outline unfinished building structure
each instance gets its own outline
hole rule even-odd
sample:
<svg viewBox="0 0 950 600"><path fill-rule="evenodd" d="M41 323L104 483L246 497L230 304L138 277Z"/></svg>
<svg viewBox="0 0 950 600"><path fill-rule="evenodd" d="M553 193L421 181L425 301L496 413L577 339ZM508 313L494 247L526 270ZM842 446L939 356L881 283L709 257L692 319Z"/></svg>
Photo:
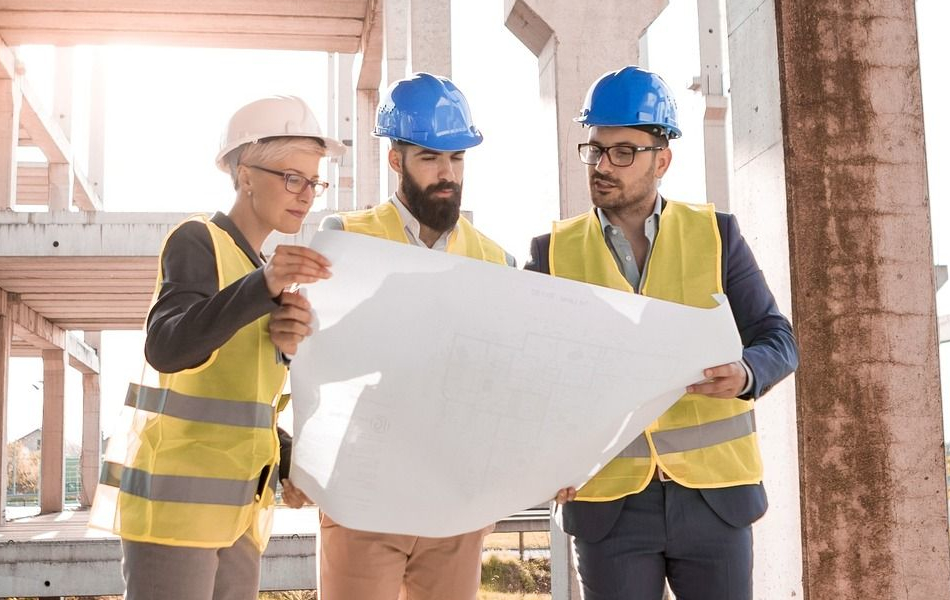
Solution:
<svg viewBox="0 0 950 600"><path fill-rule="evenodd" d="M772 509L756 527L756 591L760 598L946 598L950 584L950 557L937 347L948 326L938 334L925 155L920 87L914 0L839 2L831 0L699 0L700 28L701 56L698 85L706 99L706 175L709 200L737 215L784 311L793 316L803 361L796 378L777 387L757 409ZM84 407L82 477L87 500L99 475L98 331L141 328L155 276L155 253L164 234L183 215L104 212L101 139L93 135L89 173L81 173L72 161L67 100L43 112L13 51L18 44L74 45L132 41L160 45L330 51L330 136L350 141L352 158L331 171L336 190L327 208L344 210L379 202L393 184L380 178L380 145L371 133L381 86L420 69L451 75L450 0L275 0L264 3L227 0L180 2L97 0L0 0L0 452L5 446L8 358L39 355L45 362L41 510L56 515L63 507L62 448L64 374L67 364L83 372ZM570 121L593 76L639 59L641 35L668 4L665 0L604 0L588 7L569 0L502 0L506 27L537 56L540 88L552 134L549 160L556 175L560 216L572 216L588 208L585 180L573 151L582 134ZM0 594L51 596L119 593L117 544L110 539L46 535L52 524L15 539L10 525L0 521L0 540L18 539L0 549ZM313 582L313 560L304 546L290 540L272 545L264 569L265 589L306 587ZM566 573L565 540L554 540L555 598L576 597ZM46 162L17 162L17 146L39 147ZM0 516L3 512L6 470L0 469ZM92 132L102 131L102 115L93 110ZM98 564L116 575L108 581L91 568ZM48 211L22 212L24 205L47 205ZM55 97L69 97L67 81Z"/></svg>

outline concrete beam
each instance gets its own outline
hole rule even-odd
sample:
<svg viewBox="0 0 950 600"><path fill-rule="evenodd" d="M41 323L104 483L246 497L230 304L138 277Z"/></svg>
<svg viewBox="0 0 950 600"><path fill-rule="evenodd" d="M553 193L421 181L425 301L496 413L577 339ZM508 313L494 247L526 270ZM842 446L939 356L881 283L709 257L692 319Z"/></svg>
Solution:
<svg viewBox="0 0 950 600"><path fill-rule="evenodd" d="M939 343L945 343L950 342L950 315L943 315L938 318L938 333Z"/></svg>
<svg viewBox="0 0 950 600"><path fill-rule="evenodd" d="M424 71L451 78L452 70L451 25L451 3L444 0L409 0L409 12L408 35L409 39L408 72Z"/></svg>
<svg viewBox="0 0 950 600"><path fill-rule="evenodd" d="M43 350L43 404L41 434L40 495L40 514L62 512L64 503L64 415L65 393L65 371L68 358L64 350Z"/></svg>
<svg viewBox="0 0 950 600"><path fill-rule="evenodd" d="M116 536L78 540L42 539L0 544L0 581L9 582L1 591L17 597L32 597L101 596L122 595L125 589L121 573L121 544ZM309 589L316 589L316 536L312 533L298 534L277 534L272 537L262 558L260 583L262 591Z"/></svg>
<svg viewBox="0 0 950 600"><path fill-rule="evenodd" d="M36 107L43 106L26 81L21 81L23 100L21 119L21 125L27 132L33 144L40 148L49 163L69 163L72 159L72 151L68 139L55 121Z"/></svg>
<svg viewBox="0 0 950 600"><path fill-rule="evenodd" d="M360 45L360 50L354 58L353 72L356 83L356 89L379 89L382 76L382 63L384 31L383 26L383 12L381 0L368 0L367 8Z"/></svg>
<svg viewBox="0 0 950 600"><path fill-rule="evenodd" d="M946 596L950 572L946 472L937 345L933 261L925 153L922 144L924 126L914 0L844 4L835 0L775 0L777 30L784 148L794 316L803 359L797 375L805 598L900 598L912 600Z"/></svg>
<svg viewBox="0 0 950 600"><path fill-rule="evenodd" d="M49 321L41 314L1 289L0 294L5 305L4 314L9 318L17 336L40 350L65 350L68 354L70 366L84 373L98 373L100 368L98 355L95 349L90 347L71 333L64 330Z"/></svg>
<svg viewBox="0 0 950 600"><path fill-rule="evenodd" d="M73 202L81 211L99 211L104 210L100 193L103 189L102 183L91 183L81 172L74 170L73 173L74 186L72 191L73 195ZM90 157L90 165L94 166L92 157ZM101 182L101 172L97 180ZM90 149L91 154L96 150ZM101 171L101 164L98 169Z"/></svg>
<svg viewBox="0 0 950 600"><path fill-rule="evenodd" d="M84 375L98 375L100 372L100 362L97 348L89 345L71 332L67 332L66 339L66 350L69 356L69 365ZM87 332L85 336L94 335L98 335L98 332Z"/></svg>
<svg viewBox="0 0 950 600"><path fill-rule="evenodd" d="M948 265L935 265L934 268L935 276L936 290L939 291L948 280Z"/></svg>
<svg viewBox="0 0 950 600"><path fill-rule="evenodd" d="M639 38L666 6L668 0L642 0L632 11L628 0L608 0L598 3L598 10L579 10L575 0L505 0L505 23L508 29L538 57L541 97L553 130L557 132L556 155L552 153L548 161L551 169L557 166L561 217L569 217L583 212L590 207L585 166L577 159L576 145L586 140L586 131L571 120L577 115L590 84L604 72L637 63L639 51Z"/></svg>

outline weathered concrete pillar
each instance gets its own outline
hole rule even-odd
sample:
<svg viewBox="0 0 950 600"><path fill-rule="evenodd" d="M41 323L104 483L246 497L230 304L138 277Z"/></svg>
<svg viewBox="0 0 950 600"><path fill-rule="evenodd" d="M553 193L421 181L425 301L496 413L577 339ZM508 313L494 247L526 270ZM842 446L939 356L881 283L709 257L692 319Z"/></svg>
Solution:
<svg viewBox="0 0 950 600"><path fill-rule="evenodd" d="M82 447L80 462L80 471L81 485L80 502L82 506L91 506L95 491L99 478L101 454L100 387L100 374L93 372L82 372L83 388ZM84 341L93 348L101 355L101 332L84 332Z"/></svg>
<svg viewBox="0 0 950 600"><path fill-rule="evenodd" d="M589 209L590 205L587 183L586 167L577 159L577 144L586 141L586 131L572 120L578 113L587 90L596 78L607 71L638 63L639 37L667 5L667 0L641 0L634 6L627 0L605 0L598 3L596 9L581 10L575 0L505 0L506 27L538 57L542 102L551 124L557 133L556 157L552 148L549 163L551 170L557 165L559 177L560 213L562 217L573 216Z"/></svg>
<svg viewBox="0 0 950 600"><path fill-rule="evenodd" d="M12 322L7 313L7 293L0 289L0 465L3 465L0 469L0 526L6 519L6 493L9 483L6 465L9 459L7 451L7 414L10 364L13 326Z"/></svg>
<svg viewBox="0 0 950 600"><path fill-rule="evenodd" d="M852 2L775 0L778 40L794 314L803 357L798 377L805 597L813 599L927 599L948 597L950 583L946 486L935 319L934 278L914 0Z"/></svg>
<svg viewBox="0 0 950 600"><path fill-rule="evenodd" d="M451 33L451 3L445 0L409 0L409 18L408 35L409 39L408 72L424 71L451 78L452 68Z"/></svg>
<svg viewBox="0 0 950 600"><path fill-rule="evenodd" d="M19 125L22 96L19 84L16 79L0 79L0 210L12 210L16 204L16 190L17 168L16 149L19 142Z"/></svg>
<svg viewBox="0 0 950 600"><path fill-rule="evenodd" d="M728 40L731 89L730 106L734 147L730 208L738 217L742 233L752 249L782 312L791 316L791 296L782 124L779 108L780 101L778 61L773 0L766 0L760 4L728 2ZM770 506L765 516L754 525L754 598L798 600L802 597L802 563L797 426L794 379L788 378L756 403L756 421L765 469L764 478Z"/></svg>
<svg viewBox="0 0 950 600"><path fill-rule="evenodd" d="M67 351L60 349L42 350L44 378L43 406L41 432L40 513L62 512L64 500L64 413L65 391L65 370L68 359Z"/></svg>

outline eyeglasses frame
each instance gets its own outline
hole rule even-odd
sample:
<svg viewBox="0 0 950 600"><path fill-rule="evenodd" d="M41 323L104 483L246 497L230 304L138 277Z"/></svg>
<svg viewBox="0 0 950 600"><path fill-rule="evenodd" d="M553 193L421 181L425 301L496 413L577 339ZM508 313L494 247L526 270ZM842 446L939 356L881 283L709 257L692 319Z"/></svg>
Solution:
<svg viewBox="0 0 950 600"><path fill-rule="evenodd" d="M294 194L301 194L308 185L313 192L315 197L319 197L326 191L330 184L318 178L311 180L298 173L288 172L276 170L257 165L241 163L243 166L279 176L283 177L285 182L285 190ZM298 190L291 189L289 181L291 176L299 177L305 181L306 185Z"/></svg>
<svg viewBox="0 0 950 600"><path fill-rule="evenodd" d="M630 166L635 162L636 155L641 152L664 150L668 146L638 146L627 144L619 144L611 146L603 146L593 143L588 142L578 144L578 154L582 163L591 166L598 165L603 155L606 155L609 163L614 166L619 168ZM634 151L630 163L624 164L617 164L612 156L610 151L615 148L625 148ZM583 147L595 148L601 153L595 162L587 162L583 157Z"/></svg>

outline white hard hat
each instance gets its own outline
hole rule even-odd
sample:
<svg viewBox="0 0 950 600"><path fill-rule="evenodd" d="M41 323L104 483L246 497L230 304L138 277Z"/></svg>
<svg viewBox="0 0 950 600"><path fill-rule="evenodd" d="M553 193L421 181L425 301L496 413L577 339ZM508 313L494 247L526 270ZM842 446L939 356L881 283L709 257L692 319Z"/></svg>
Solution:
<svg viewBox="0 0 950 600"><path fill-rule="evenodd" d="M233 150L246 143L254 143L262 139L281 136L308 137L319 139L325 144L327 157L341 157L347 149L340 141L324 136L320 124L305 102L297 96L271 96L250 103L237 110L229 121L221 140L220 149L215 161L219 169L228 172L229 168L225 157Z"/></svg>

